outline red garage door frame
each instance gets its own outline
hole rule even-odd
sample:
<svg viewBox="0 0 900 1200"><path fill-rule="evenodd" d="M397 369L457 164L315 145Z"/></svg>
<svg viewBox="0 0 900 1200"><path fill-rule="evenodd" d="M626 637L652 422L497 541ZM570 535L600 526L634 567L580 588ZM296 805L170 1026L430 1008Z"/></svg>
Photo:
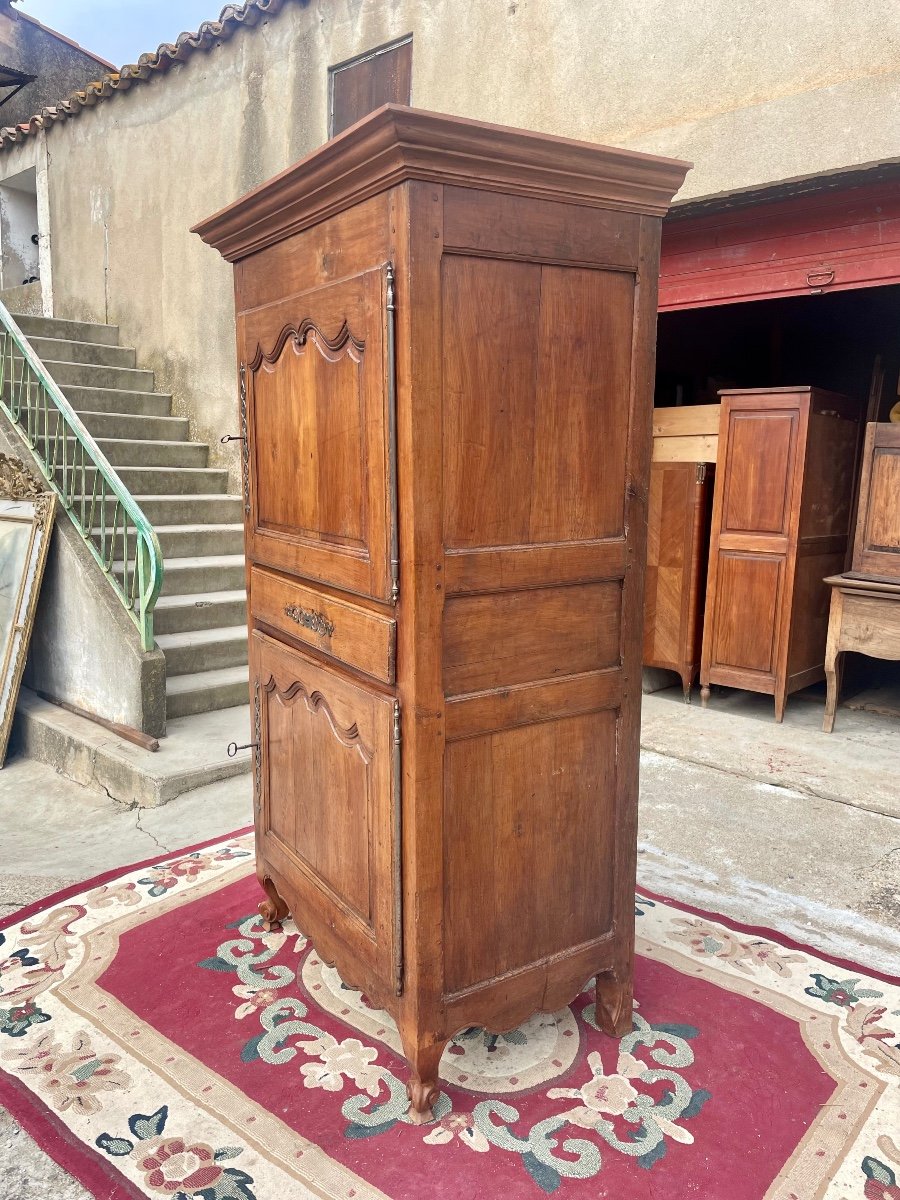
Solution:
<svg viewBox="0 0 900 1200"><path fill-rule="evenodd" d="M803 193L779 199L761 198L752 203L741 197L678 208L663 223L659 310L666 311L900 283L900 172L885 178L878 179L816 192L808 180Z"/></svg>

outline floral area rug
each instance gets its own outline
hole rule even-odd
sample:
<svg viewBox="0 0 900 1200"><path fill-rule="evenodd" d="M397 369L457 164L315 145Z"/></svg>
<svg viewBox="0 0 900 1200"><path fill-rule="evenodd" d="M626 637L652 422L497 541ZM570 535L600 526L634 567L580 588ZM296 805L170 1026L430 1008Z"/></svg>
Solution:
<svg viewBox="0 0 900 1200"><path fill-rule="evenodd" d="M94 881L13 916L0 935L0 1100L54 1158L98 1197L173 1197L177 1200L348 1200L513 1197L746 1200L900 1200L900 985L855 967L827 962L806 949L648 895L637 899L636 1011L633 1031L618 1043L597 1029L590 985L570 1007L495 1037L473 1028L460 1034L445 1053L436 1123L421 1128L406 1119L405 1070L392 1021L324 964L293 923L266 934L258 918L252 835L243 835Z"/></svg>

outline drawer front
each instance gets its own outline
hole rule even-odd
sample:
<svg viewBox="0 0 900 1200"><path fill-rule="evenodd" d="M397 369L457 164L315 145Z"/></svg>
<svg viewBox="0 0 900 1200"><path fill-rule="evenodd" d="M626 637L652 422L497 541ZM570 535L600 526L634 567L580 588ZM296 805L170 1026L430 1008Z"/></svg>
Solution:
<svg viewBox="0 0 900 1200"><path fill-rule="evenodd" d="M254 567L251 572L250 601L252 617L257 621L388 684L395 683L396 621L348 601L339 600L279 575Z"/></svg>

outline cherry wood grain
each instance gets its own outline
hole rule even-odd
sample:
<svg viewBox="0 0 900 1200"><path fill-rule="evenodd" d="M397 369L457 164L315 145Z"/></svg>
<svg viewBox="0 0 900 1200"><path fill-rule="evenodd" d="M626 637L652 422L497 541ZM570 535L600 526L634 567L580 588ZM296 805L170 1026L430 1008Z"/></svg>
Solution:
<svg viewBox="0 0 900 1200"><path fill-rule="evenodd" d="M537 1010L557 1010L597 976L598 1020L615 1037L631 1029L641 636L660 216L685 171L683 164L389 107L350 129L300 165L202 225L201 234L234 259L239 358L247 370L250 461L247 537L252 686L260 702L257 863L267 921L292 913L324 958L394 1016L408 1063L412 1120L428 1119L438 1092L438 1063L449 1038L465 1024L507 1029ZM397 509L398 594L390 588L391 519Z"/></svg>

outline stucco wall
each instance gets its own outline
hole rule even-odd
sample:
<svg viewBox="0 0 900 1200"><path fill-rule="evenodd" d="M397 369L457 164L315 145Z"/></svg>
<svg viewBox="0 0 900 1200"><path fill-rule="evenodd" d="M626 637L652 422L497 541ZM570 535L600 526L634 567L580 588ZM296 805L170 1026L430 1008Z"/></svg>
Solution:
<svg viewBox="0 0 900 1200"><path fill-rule="evenodd" d="M25 121L43 106L52 105L88 83L101 77L110 68L91 54L24 13L7 9L0 17L0 61L3 65L36 77L0 107L0 125L11 125Z"/></svg>
<svg viewBox="0 0 900 1200"><path fill-rule="evenodd" d="M212 442L214 461L237 468L236 449L218 447L218 435L235 430L235 405L231 269L187 231L192 224L302 156L326 138L326 67L412 30L414 105L687 158L696 164L680 197L697 197L900 155L900 4L888 0L649 0L293 0L279 14L154 79L50 129L45 136L53 305L56 315L113 322L175 400L175 410L192 418L192 435ZM25 146L0 155L0 176L20 168Z"/></svg>

